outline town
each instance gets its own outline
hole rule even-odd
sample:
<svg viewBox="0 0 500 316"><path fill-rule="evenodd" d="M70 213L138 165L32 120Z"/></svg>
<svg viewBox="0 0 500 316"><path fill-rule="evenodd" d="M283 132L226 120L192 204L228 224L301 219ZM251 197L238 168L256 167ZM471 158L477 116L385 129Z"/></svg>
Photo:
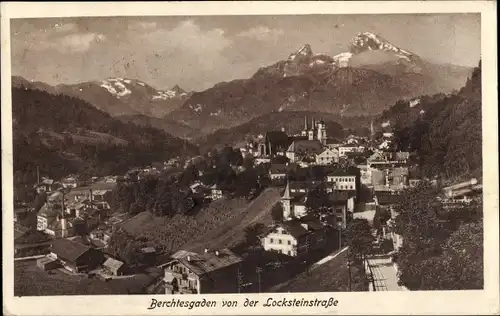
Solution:
<svg viewBox="0 0 500 316"><path fill-rule="evenodd" d="M80 291L89 294L190 294L332 291L378 291L409 290L400 281L398 253L405 240L396 224L401 203L424 187L438 192L430 197L444 210L468 210L481 200L482 185L479 179L442 183L440 178L424 178L414 153L397 149L394 131L387 129L376 135L373 120L369 136L349 135L341 139L330 137L326 122L320 117L304 117L303 129L297 133L291 133L284 128L270 131L258 131L244 143L213 150L201 156L179 157L132 168L126 174L86 177L76 174L53 180L50 174L37 174L37 183L33 184L33 200L17 201L15 208L15 265L23 268L21 277L31 281L19 285L21 291L37 291L43 295L71 294Z"/></svg>

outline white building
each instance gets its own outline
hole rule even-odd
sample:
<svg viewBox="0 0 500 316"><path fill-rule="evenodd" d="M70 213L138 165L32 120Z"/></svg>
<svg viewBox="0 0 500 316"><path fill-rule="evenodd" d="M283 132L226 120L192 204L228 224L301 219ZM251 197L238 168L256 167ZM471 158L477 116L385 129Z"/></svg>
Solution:
<svg viewBox="0 0 500 316"><path fill-rule="evenodd" d="M359 190L357 183L357 175L353 172L344 171L338 170L327 175L327 182L332 190L349 191L355 191Z"/></svg>
<svg viewBox="0 0 500 316"><path fill-rule="evenodd" d="M356 152L360 151L360 150L357 145L353 144L345 144L338 147L339 155L341 157L346 156L346 153L349 152Z"/></svg>
<svg viewBox="0 0 500 316"><path fill-rule="evenodd" d="M323 151L323 152L316 156L316 163L320 165L328 165L332 163L338 163L339 159L339 150L334 148L332 149L328 148Z"/></svg>

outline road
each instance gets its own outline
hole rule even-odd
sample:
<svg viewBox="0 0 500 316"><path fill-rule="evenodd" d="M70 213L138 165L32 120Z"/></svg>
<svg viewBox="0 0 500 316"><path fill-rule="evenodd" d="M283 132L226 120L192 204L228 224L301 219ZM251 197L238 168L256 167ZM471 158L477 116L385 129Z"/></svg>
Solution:
<svg viewBox="0 0 500 316"><path fill-rule="evenodd" d="M372 271L375 285L375 291L405 291L402 287L398 285L397 271L392 262L390 257L376 257L368 259L368 263ZM373 287L370 285L370 291L373 291Z"/></svg>
<svg viewBox="0 0 500 316"><path fill-rule="evenodd" d="M314 264L312 265L310 269L312 270L327 262L328 262L336 257L348 249L348 247L344 247L344 248L339 251L340 250L336 250L329 255L323 258Z"/></svg>

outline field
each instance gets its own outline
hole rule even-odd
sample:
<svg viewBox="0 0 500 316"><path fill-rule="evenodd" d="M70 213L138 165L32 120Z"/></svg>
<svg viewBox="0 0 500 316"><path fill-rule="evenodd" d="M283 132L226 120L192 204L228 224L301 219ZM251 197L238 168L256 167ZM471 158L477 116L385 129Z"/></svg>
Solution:
<svg viewBox="0 0 500 316"><path fill-rule="evenodd" d="M139 274L129 278L104 281L97 279L89 279L84 276L72 275L66 273L59 270L54 270L52 274L42 270L36 266L36 260L26 260L22 261L15 261L14 268L14 296L38 296L61 295L97 295L120 294L134 294L143 292L145 287L153 281L153 277L145 274Z"/></svg>
<svg viewBox="0 0 500 316"><path fill-rule="evenodd" d="M266 226L272 223L271 209L280 199L281 188L269 188L263 192L253 201L249 204L247 208L236 216L224 222L223 224L208 232L196 240L185 245L186 249L199 252L206 248L211 248L216 249L233 247L245 240L244 229L247 227L260 222Z"/></svg>
<svg viewBox="0 0 500 316"><path fill-rule="evenodd" d="M205 248L216 248L231 247L243 241L245 237L244 228L255 223L259 222L265 225L271 222L270 209L280 198L280 188L271 188L262 192L256 199L249 203L246 199L223 199L212 202L194 215L177 215L171 218L157 217L145 212L140 214L129 221L120 225L127 233L139 239L146 239L153 245L161 247L167 253L171 253L181 249L196 251L201 251Z"/></svg>
<svg viewBox="0 0 500 316"><path fill-rule="evenodd" d="M288 281L271 288L269 292L344 292L349 291L348 281L349 277L349 273L347 257L346 251L329 261L319 266L310 269L309 273L305 272ZM352 291L368 291L368 285L363 270L357 267L351 267Z"/></svg>

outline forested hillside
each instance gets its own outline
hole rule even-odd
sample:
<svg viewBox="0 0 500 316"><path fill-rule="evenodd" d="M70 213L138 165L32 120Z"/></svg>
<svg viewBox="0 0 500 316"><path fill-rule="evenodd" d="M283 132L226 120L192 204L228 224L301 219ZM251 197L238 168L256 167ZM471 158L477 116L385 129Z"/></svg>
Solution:
<svg viewBox="0 0 500 316"><path fill-rule="evenodd" d="M41 175L57 178L75 172L85 175L104 175L124 173L130 167L150 164L154 161L162 161L171 157L197 152L197 147L185 141L171 136L160 130L149 127L141 127L114 119L110 115L99 110L82 100L64 95L55 95L42 91L21 87L12 89L13 125L13 139L15 183L33 184L36 176L36 169L38 165Z"/></svg>
<svg viewBox="0 0 500 316"><path fill-rule="evenodd" d="M408 149L417 152L422 171L428 176L438 175L447 179L464 176L470 176L481 177L482 165L482 133L481 70L480 65L474 71L464 87L458 92L448 96L436 96L421 109L414 121L408 121L398 120L393 114L398 112L393 110L392 120L396 122L396 135L399 141L400 148L404 150Z"/></svg>

